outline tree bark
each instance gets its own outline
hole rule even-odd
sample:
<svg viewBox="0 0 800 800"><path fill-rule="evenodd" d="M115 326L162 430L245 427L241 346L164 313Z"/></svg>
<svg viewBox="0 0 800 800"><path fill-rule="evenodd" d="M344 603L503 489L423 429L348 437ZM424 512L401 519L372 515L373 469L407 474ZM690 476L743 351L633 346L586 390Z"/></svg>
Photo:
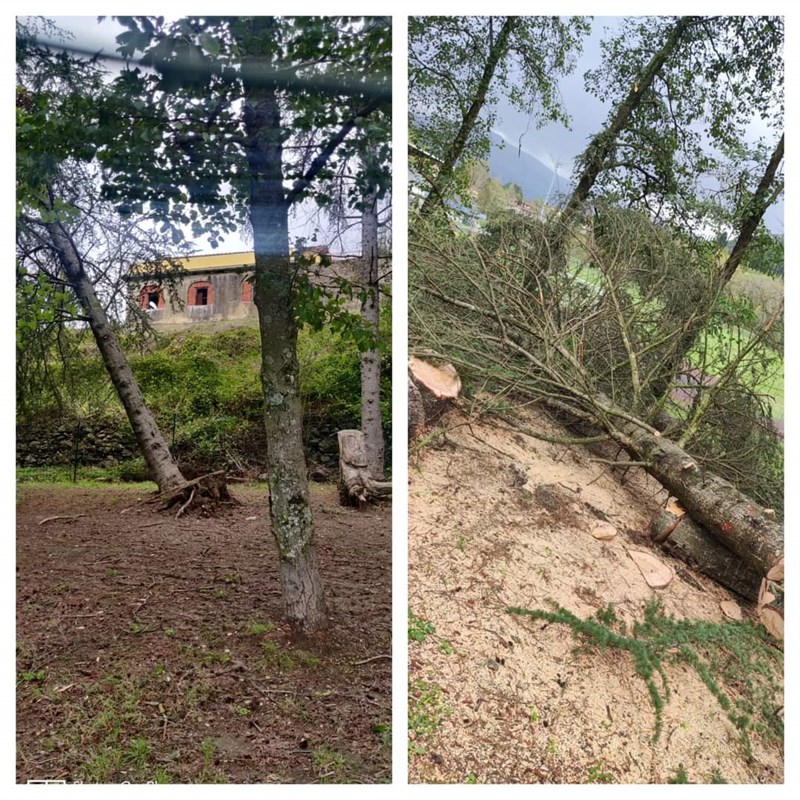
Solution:
<svg viewBox="0 0 800 800"><path fill-rule="evenodd" d="M361 425L365 440L369 474L374 480L382 480L384 476L384 445L380 401L381 367L381 353L376 346L361 353ZM373 193L365 198L365 207L361 214L362 230L362 285L364 293L361 308L362 321L376 343L379 335L379 279L377 199Z"/></svg>
<svg viewBox="0 0 800 800"><path fill-rule="evenodd" d="M124 408L141 452L161 492L173 489L185 481L153 416L147 407L142 394L126 356L95 292L94 286L85 271L80 257L70 237L57 222L43 223L52 247L57 254L66 277L85 313L105 366Z"/></svg>
<svg viewBox="0 0 800 800"><path fill-rule="evenodd" d="M258 311L262 358L261 378L264 396L271 528L278 546L283 599L287 620L296 630L313 631L326 627L327 615L322 582L317 561L306 465L302 443L302 408L299 393L299 369L297 357L297 328L294 311L293 290L294 267L289 260L288 205L283 184L283 130L279 101L275 91L254 85L244 79L244 102L245 148L249 171L249 210L253 233L255 260L254 301ZM273 18L254 18L255 34L266 37L272 35ZM244 62L262 63L258 56L245 57Z"/></svg>
<svg viewBox="0 0 800 800"><path fill-rule="evenodd" d="M507 17L496 39L491 46L487 60L470 107L463 116L458 132L443 159L442 164L421 209L423 215L430 214L436 204L440 203L455 167L464 149L486 100L487 94L499 62L507 51L509 38L515 29L520 23L520 19L515 17Z"/></svg>
<svg viewBox="0 0 800 800"><path fill-rule="evenodd" d="M671 555L680 559L718 583L730 589L751 602L758 600L762 577L687 515L679 519L666 511L662 511L660 517L651 524L651 534L654 542ZM666 535L659 535L658 530L664 526Z"/></svg>
<svg viewBox="0 0 800 800"><path fill-rule="evenodd" d="M627 422L620 430L609 432L628 452L634 459L647 462L646 470L662 484L680 502L692 519L711 533L721 544L734 553L762 578L783 558L783 529L772 516L729 483L718 476L703 471L686 452L674 443L644 427Z"/></svg>
<svg viewBox="0 0 800 800"><path fill-rule="evenodd" d="M369 469L366 438L363 432L358 430L343 430L338 432L339 458L339 491L341 503L345 505L356 505L363 511L369 499L384 499L391 496L392 485L390 481L377 481L372 478Z"/></svg>

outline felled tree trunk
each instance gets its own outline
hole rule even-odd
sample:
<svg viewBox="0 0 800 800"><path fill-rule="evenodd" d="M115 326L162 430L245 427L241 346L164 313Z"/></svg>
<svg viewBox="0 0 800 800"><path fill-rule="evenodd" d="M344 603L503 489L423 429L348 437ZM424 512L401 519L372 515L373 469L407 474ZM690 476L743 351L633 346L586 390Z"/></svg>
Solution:
<svg viewBox="0 0 800 800"><path fill-rule="evenodd" d="M363 510L370 500L391 498L391 481L375 481L371 476L368 462L364 432L357 430L343 430L338 432L339 458L339 492L342 505L354 505Z"/></svg>
<svg viewBox="0 0 800 800"><path fill-rule="evenodd" d="M647 463L646 470L662 484L681 504L693 520L709 531L718 542L734 553L760 577L766 577L783 559L783 527L774 520L774 512L759 506L724 479L702 470L684 450L666 438L637 425L628 423L623 430L612 434L627 450L633 458Z"/></svg>
<svg viewBox="0 0 800 800"><path fill-rule="evenodd" d="M700 572L752 602L757 602L762 582L761 575L718 541L709 533L687 515L677 516L663 509L651 522L651 536L654 542L658 544L667 552L685 562Z"/></svg>

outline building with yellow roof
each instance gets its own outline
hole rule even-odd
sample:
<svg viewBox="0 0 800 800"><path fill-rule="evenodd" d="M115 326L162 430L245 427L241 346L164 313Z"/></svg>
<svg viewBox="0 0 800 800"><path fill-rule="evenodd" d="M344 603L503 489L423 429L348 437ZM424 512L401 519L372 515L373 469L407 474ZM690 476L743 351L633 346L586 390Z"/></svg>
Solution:
<svg viewBox="0 0 800 800"><path fill-rule="evenodd" d="M249 279L253 274L255 260L253 251L187 256L176 261L179 273L167 282L165 276L140 266L134 268L128 278L135 301L148 316L156 329L174 329L200 323L248 324L257 322L257 311L253 302L253 284ZM299 268L308 270L312 283L334 292L337 281L342 277L357 283L359 272L359 261L352 258L330 258L326 247L309 248L303 252L305 266Z"/></svg>

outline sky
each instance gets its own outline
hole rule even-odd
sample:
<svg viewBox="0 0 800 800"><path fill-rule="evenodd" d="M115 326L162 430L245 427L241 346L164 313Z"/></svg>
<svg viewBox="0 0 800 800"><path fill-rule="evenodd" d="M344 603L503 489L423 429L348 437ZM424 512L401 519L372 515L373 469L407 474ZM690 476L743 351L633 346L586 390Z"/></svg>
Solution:
<svg viewBox="0 0 800 800"><path fill-rule="evenodd" d="M550 123L538 129L534 120L528 115L515 109L505 100L498 104L497 123L493 132L506 141L507 146L515 150L521 145L522 152L535 158L558 174L558 191L564 192L572 173L575 159L584 149L590 138L603 128L611 107L585 91L584 76L586 71L597 67L601 61L600 41L618 31L621 17L594 17L591 34L583 40L583 51L572 74L558 80L563 103L572 120L568 130L559 123ZM753 119L748 129L748 138L755 142L762 135L772 145L777 138L760 119ZM773 232L784 233L782 201L773 206L766 215L766 222Z"/></svg>

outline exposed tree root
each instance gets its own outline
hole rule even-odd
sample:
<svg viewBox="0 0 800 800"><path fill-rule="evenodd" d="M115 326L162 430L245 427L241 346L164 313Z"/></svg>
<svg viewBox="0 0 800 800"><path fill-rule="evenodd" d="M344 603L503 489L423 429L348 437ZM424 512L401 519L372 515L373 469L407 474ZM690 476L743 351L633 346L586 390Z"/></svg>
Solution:
<svg viewBox="0 0 800 800"><path fill-rule="evenodd" d="M158 511L168 511L179 505L176 518L192 512L205 516L213 514L219 506L226 504L239 505L239 501L229 492L226 475L224 471L216 471L185 482L160 493L146 502L151 503L160 503Z"/></svg>

